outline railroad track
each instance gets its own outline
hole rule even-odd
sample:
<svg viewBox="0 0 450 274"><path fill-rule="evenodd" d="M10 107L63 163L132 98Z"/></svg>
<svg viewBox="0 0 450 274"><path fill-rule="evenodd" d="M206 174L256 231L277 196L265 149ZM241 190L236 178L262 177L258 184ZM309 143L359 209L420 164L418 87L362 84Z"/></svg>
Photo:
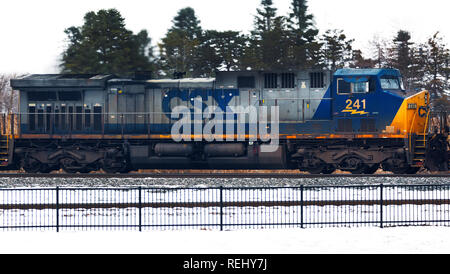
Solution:
<svg viewBox="0 0 450 274"><path fill-rule="evenodd" d="M262 173L140 173L118 174L105 174L101 173L83 174L68 174L64 173L50 174L37 174L15 173L0 173L0 178L181 178L242 178L268 178L291 179L314 178L392 178L434 178L450 177L450 173L430 174L413 174L415 175L407 174L403 175L395 174L375 174L371 175L361 174L337 174L323 175L301 174Z"/></svg>

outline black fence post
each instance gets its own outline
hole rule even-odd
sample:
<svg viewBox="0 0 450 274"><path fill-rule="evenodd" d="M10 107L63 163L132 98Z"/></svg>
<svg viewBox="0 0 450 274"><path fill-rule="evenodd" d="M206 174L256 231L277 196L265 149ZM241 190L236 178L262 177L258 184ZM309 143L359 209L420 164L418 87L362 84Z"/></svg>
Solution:
<svg viewBox="0 0 450 274"><path fill-rule="evenodd" d="M57 185L56 190L56 231L59 232L59 188Z"/></svg>
<svg viewBox="0 0 450 274"><path fill-rule="evenodd" d="M219 187L220 193L220 231L223 231L223 186L221 186Z"/></svg>
<svg viewBox="0 0 450 274"><path fill-rule="evenodd" d="M380 187L380 228L383 228L383 203L384 205L383 196L383 184L381 184Z"/></svg>
<svg viewBox="0 0 450 274"><path fill-rule="evenodd" d="M139 230L141 233L142 229L142 187L137 188L139 189L139 208L138 206L139 214Z"/></svg>
<svg viewBox="0 0 450 274"><path fill-rule="evenodd" d="M301 198L300 203L301 207L300 211L301 209L300 219L301 217L301 227L303 230L304 226L304 221L303 223L304 215L304 196L303 198L304 191L304 187L302 184L300 187Z"/></svg>

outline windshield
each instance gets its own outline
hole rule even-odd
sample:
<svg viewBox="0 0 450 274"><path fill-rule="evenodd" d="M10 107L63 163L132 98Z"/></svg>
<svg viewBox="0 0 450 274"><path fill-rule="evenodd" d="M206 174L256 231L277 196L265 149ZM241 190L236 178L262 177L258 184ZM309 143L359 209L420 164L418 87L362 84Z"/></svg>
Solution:
<svg viewBox="0 0 450 274"><path fill-rule="evenodd" d="M355 83L353 84L353 88L352 92L355 93L364 93L369 91L369 82L358 82L360 83Z"/></svg>
<svg viewBox="0 0 450 274"><path fill-rule="evenodd" d="M403 80L403 78L399 78L400 84L400 86L401 90L405 90L405 86Z"/></svg>
<svg viewBox="0 0 450 274"><path fill-rule="evenodd" d="M401 85L400 84L401 80L398 78L388 78L384 77L380 79L382 89L387 90L399 90L401 89Z"/></svg>

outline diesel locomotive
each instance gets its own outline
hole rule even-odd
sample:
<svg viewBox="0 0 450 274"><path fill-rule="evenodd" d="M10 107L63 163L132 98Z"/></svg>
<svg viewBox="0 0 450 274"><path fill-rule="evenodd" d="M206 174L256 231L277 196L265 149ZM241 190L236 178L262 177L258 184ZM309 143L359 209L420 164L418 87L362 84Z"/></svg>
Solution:
<svg viewBox="0 0 450 274"><path fill-rule="evenodd" d="M425 165L429 146L430 95L429 91L409 92L404 89L400 72L395 69L340 69L335 72L318 70L284 71L247 71L217 72L215 78L187 79L152 79L143 74L125 79L114 75L68 75L62 74L31 75L11 80L11 86L20 93L19 112L2 118L0 164L9 169L22 169L30 173L45 173L61 169L69 173L85 173L100 170L110 173L124 173L140 169L297 169L315 174L329 174L338 169L356 174L372 174L380 168L398 174L413 174ZM185 117L193 125L181 127L183 138L174 138L174 128L182 117L173 113L180 107L189 112ZM225 124L210 124L218 114L209 116L201 114L208 108L222 111ZM256 109L256 116L228 114L230 109ZM276 148L265 152L263 147L273 140L261 135L276 132ZM265 119L269 122L261 123Z"/></svg>

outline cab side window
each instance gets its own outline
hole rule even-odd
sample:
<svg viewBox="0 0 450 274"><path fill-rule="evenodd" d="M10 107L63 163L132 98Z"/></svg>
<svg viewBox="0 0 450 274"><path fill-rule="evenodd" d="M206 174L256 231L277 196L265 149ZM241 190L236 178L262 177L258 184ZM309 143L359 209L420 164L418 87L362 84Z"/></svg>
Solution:
<svg viewBox="0 0 450 274"><path fill-rule="evenodd" d="M358 82L356 83L351 83L353 84L352 93L365 93L369 91L369 82Z"/></svg>
<svg viewBox="0 0 450 274"><path fill-rule="evenodd" d="M339 79L337 79L337 90L338 94L350 94L351 92L351 83L348 82L341 78Z"/></svg>
<svg viewBox="0 0 450 274"><path fill-rule="evenodd" d="M375 91L376 87L375 86L375 81L371 78L338 78L337 81L337 93L341 95L344 94L357 94L366 93L370 92Z"/></svg>

